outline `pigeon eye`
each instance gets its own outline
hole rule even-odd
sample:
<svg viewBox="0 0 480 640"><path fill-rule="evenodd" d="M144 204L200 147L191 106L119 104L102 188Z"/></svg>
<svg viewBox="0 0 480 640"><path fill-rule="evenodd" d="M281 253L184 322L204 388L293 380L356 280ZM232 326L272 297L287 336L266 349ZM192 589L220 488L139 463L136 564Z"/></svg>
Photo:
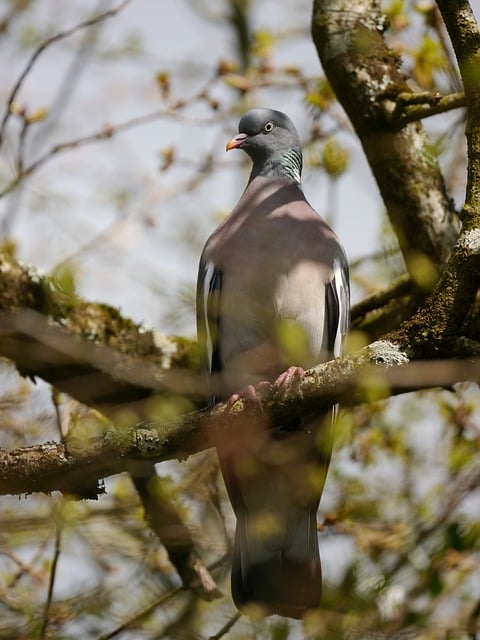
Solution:
<svg viewBox="0 0 480 640"><path fill-rule="evenodd" d="M265 123L264 128L264 132L267 133L271 132L274 128L275 127L275 123L273 121L269 121Z"/></svg>

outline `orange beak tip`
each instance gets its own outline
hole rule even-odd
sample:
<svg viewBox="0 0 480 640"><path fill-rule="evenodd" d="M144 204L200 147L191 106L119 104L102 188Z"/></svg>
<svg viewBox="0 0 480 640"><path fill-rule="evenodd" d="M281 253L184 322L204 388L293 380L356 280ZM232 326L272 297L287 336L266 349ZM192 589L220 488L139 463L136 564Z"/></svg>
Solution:
<svg viewBox="0 0 480 640"><path fill-rule="evenodd" d="M232 150L233 149L240 148L242 144L248 137L248 135L244 133L240 133L232 139L227 142L226 147L226 151Z"/></svg>

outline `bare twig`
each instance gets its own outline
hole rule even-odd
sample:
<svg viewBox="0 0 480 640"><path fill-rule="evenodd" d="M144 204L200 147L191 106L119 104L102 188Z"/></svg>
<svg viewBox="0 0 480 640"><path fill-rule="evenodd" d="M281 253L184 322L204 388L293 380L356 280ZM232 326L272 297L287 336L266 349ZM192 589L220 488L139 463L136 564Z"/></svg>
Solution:
<svg viewBox="0 0 480 640"><path fill-rule="evenodd" d="M41 640L47 637L47 631L49 623L50 613L51 608L58 561L61 553L61 540L63 527L63 523L61 511L62 500L59 507L56 511L55 538L55 542L54 553L50 570L49 583L42 623L39 636Z"/></svg>
<svg viewBox="0 0 480 640"><path fill-rule="evenodd" d="M386 287L380 290L375 292L363 299L352 308L351 316L353 321L357 320L372 311L379 309L392 300L398 297L406 295L411 292L412 282L409 274L404 274Z"/></svg>
<svg viewBox="0 0 480 640"><path fill-rule="evenodd" d="M22 168L0 193L0 198L4 197L15 189L23 179L31 175L48 161L66 151L79 148L98 141L107 140L118 134L134 128L148 124L162 118L166 118L180 120L177 110L182 108L201 97L204 89L187 100L178 101L170 106L136 117L114 125L107 124L101 129L85 136L54 145L42 155L30 164ZM211 125L213 121L211 118L187 118L188 124L200 126Z"/></svg>
<svg viewBox="0 0 480 640"><path fill-rule="evenodd" d="M391 118L391 122L396 126L402 127L406 124L466 106L466 99L463 91L445 96L437 96L430 94L426 97L420 93L420 102L418 102L418 94L413 93L409 94L401 94L396 97L397 106L393 112ZM406 95L411 98L405 99Z"/></svg>
<svg viewBox="0 0 480 640"><path fill-rule="evenodd" d="M455 60L455 55L452 47L449 41L449 37L439 9L435 7L432 13L432 18L434 21L436 32L443 51L448 61L447 69L448 77L449 77L452 89L459 91L462 87L462 83Z"/></svg>
<svg viewBox="0 0 480 640"><path fill-rule="evenodd" d="M133 208L126 213L122 213L109 224L77 248L63 257L61 257L54 267L54 271L63 267L94 250L98 250L104 245L112 241L117 233L121 233L130 222L134 219L142 219L142 212L139 213L137 209ZM155 202L156 206L164 204L178 196L179 193L187 193L197 188L203 181L207 180L210 175L208 171L201 170L206 161L202 158L199 163L188 162L188 166L193 169L192 173L180 182L176 182L169 186L164 188L155 195ZM176 160L177 165L180 163Z"/></svg>
<svg viewBox="0 0 480 640"><path fill-rule="evenodd" d="M65 435L63 431L62 419L60 407L60 403L61 401L59 392L55 388L51 388L51 397L55 415L55 421L58 433L59 439L60 437L60 442L64 443L64 437Z"/></svg>
<svg viewBox="0 0 480 640"><path fill-rule="evenodd" d="M28 119L24 116L21 129L19 136L19 141L18 152L16 162L17 172L20 173L23 171L24 161L24 154L26 137L29 125Z"/></svg>
<svg viewBox="0 0 480 640"><path fill-rule="evenodd" d="M97 640L109 640L115 637L133 625L138 623L154 611L154 610L163 605L178 594L182 592L183 588L181 587L176 587L148 605L135 615L108 632L99 636Z"/></svg>
<svg viewBox="0 0 480 640"><path fill-rule="evenodd" d="M391 257L396 257L400 255L400 247L396 244L393 246L388 246L370 254L363 255L358 258L349 261L350 270L354 270L360 267L364 264L370 262L376 262L380 260L386 260Z"/></svg>
<svg viewBox="0 0 480 640"><path fill-rule="evenodd" d="M236 612L222 627L217 633L209 637L209 640L219 640L226 635L241 617L241 612Z"/></svg>
<svg viewBox="0 0 480 640"><path fill-rule="evenodd" d="M445 498L444 505L441 511L434 521L425 526L418 528L414 539L411 543L411 548L419 548L448 521L454 511L461 503L465 499L470 495L473 490L477 488L480 482L480 471L478 461L477 463L459 473L456 478L449 478L449 490ZM390 579L403 567L411 561L409 552L400 556L395 563L390 566L387 573Z"/></svg>
<svg viewBox="0 0 480 640"><path fill-rule="evenodd" d="M174 597L185 590L181 587L177 587L164 594L145 607L139 612L110 631L98 637L97 640L109 640L115 637L133 625L140 622L158 608L162 606ZM208 568L209 571L213 572L223 566L229 557L224 555L223 557L211 564Z"/></svg>
<svg viewBox="0 0 480 640"><path fill-rule="evenodd" d="M17 80L7 100L6 109L0 127L0 144L2 144L5 128L8 121L11 116L15 99L24 82L40 55L49 47L53 44L59 41L69 37L79 31L90 27L118 14L132 0L123 0L119 5L95 17L82 22L70 28L56 34L45 40L40 44L32 55L24 69Z"/></svg>
<svg viewBox="0 0 480 640"><path fill-rule="evenodd" d="M467 628L468 636L471 640L478 640L478 633L480 629L480 599L474 607L471 612L468 618L467 624Z"/></svg>
<svg viewBox="0 0 480 640"><path fill-rule="evenodd" d="M446 0L437 0L437 4L450 37L458 62L464 86L467 108L466 136L468 149L467 186L466 200L463 212L462 220L467 229L478 228L480 217L480 89L478 81L478 70L480 63L480 30L468 0L460 0L455 3L451 3Z"/></svg>

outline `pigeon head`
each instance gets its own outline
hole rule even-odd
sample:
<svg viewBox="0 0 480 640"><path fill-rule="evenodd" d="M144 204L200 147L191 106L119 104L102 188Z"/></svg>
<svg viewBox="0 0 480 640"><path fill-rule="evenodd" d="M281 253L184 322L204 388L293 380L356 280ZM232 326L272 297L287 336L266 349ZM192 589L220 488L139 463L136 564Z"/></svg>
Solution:
<svg viewBox="0 0 480 640"><path fill-rule="evenodd" d="M302 170L302 155L299 137L295 127L290 118L283 113L275 110L263 108L257 108L246 113L239 122L239 134L227 143L226 150L241 149L247 153L253 162L252 172L250 180L259 175L275 178L283 177L299 184Z"/></svg>

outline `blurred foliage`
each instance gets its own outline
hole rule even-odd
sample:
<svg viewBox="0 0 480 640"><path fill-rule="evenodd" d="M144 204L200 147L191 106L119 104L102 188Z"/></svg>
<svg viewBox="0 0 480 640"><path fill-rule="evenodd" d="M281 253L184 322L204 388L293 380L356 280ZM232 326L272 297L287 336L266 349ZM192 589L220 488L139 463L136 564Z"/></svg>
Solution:
<svg viewBox="0 0 480 640"><path fill-rule="evenodd" d="M323 148L322 159L325 170L330 177L338 177L348 168L349 156L348 151L337 142L334 138L330 138L326 142Z"/></svg>
<svg viewBox="0 0 480 640"><path fill-rule="evenodd" d="M480 401L475 384L382 400L387 391L380 380L363 380L358 394L370 402L340 416L337 445L319 515L319 537L324 570L323 605L301 623L285 619L236 618L229 594L229 563L233 518L214 455L208 451L181 463L162 463L154 492L176 500L206 564L210 566L226 597L209 604L183 589L162 545L147 528L137 495L127 475L107 479L107 495L95 503L58 496L0 497L0 638L30 639L37 638L98 640L117 637L124 640L164 638L196 640L208 638L290 640L396 638L404 631L425 640L474 638L478 627L480 592L480 502L479 487ZM289 47L312 48L308 31L310 2L284 2L283 23L276 20L280 5L263 1L219 0L184 5L193 29L202 29L202 21L217 24L236 47L228 52L206 41L204 61L191 59L185 37L185 61L173 60L162 48L160 57L145 49L142 37L130 24L117 34L115 19L100 29L74 34L57 45L73 56L58 92L21 93L7 106L10 87L2 89L1 100L9 115L8 144L0 169L0 191L6 203L1 220L2 246L12 254L28 232L47 259L54 285L67 294L85 285L84 274L93 258L99 260L92 271L99 280L106 270L118 277L131 239L141 233L154 242L163 236L185 256L198 255L207 222L211 227L224 203L209 203L210 185L227 181L220 141L230 134L240 113L275 96L298 101L309 116L309 127L301 132L311 176L334 190L342 188L342 175L355 172L357 147L346 119L319 67L315 74L289 59ZM388 40L419 88L444 94L458 89L458 76L433 2L426 0L393 0L382 3L389 20ZM11 365L1 364L0 448L7 449L58 439L70 427L89 434L90 412L62 396L55 407L45 385L19 379ZM133 174L144 158L116 153L114 166L96 176L89 197L108 200L110 215L100 222L85 209L72 224L74 197L65 195L68 178L84 171L71 160L82 148L163 118L171 129L188 125L187 143L176 145L165 135L152 159L158 174ZM78 3L50 4L44 0L9 0L0 9L0 43L20 70L42 40L103 10L99 2L86 8ZM191 273L172 291L169 287L170 254L157 252L154 263L137 254L141 274L126 283L138 296L145 286L156 300L155 315L161 328L192 332L194 296ZM106 117L85 128L85 121L103 105L128 103L130 89L113 80L118 64L132 65L137 76L140 62L150 75L140 95L162 109L120 125ZM352 280L358 298L400 274L404 268L390 224L384 223L381 255L365 256L352 265ZM431 135L452 191L459 193L459 172L464 166L458 116L453 120L447 116ZM74 89L84 70L111 64L112 85L96 88L93 104L75 110ZM186 399L168 396L151 408L154 415L168 419L192 408ZM294 355L302 346L303 336L293 336L287 327L279 327L285 349ZM418 285L430 287L431 268L422 256L413 270ZM69 159L61 178L44 170L64 155ZM164 226L167 208L177 202L175 234ZM197 135L216 126L214 143L195 144ZM202 220L187 218L189 206L204 211ZM36 223L51 216L52 236ZM110 277L106 287L109 294L123 287ZM350 339L356 349L366 338L359 332ZM20 217L28 219L18 238L14 232ZM124 424L131 425L135 412L125 409ZM110 171L116 175L114 187L103 183ZM26 180L42 170L33 188Z"/></svg>
<svg viewBox="0 0 480 640"><path fill-rule="evenodd" d="M303 625L304 638L370 637L374 633L394 634L413 625L419 638L464 637L455 632L466 624L479 596L480 511L478 449L480 441L480 410L476 385L458 385L456 390L409 395L344 414L338 426L341 432L320 514L320 544L324 566L324 596L321 609L308 615ZM187 592L178 591L178 579L161 545L145 527L142 511L129 479L122 477L107 482L107 495L97 503L78 502L67 498L34 496L24 500L2 498L0 502L1 535L0 540L0 637L36 638L45 616L45 600L52 573L55 537L61 529L59 561L56 566L54 596L49 611L49 638L100 638L129 621L119 638L205 637L235 614L228 597L211 604L199 602ZM155 484L155 491L180 501L181 510L208 564L220 559L230 547L231 515L214 456L207 452L189 459L186 463L163 465L163 476ZM263 622L254 618L238 620L228 638L296 638L301 625L290 620ZM228 563L213 573L228 594ZM172 620L176 620L175 632L166 631Z"/></svg>

